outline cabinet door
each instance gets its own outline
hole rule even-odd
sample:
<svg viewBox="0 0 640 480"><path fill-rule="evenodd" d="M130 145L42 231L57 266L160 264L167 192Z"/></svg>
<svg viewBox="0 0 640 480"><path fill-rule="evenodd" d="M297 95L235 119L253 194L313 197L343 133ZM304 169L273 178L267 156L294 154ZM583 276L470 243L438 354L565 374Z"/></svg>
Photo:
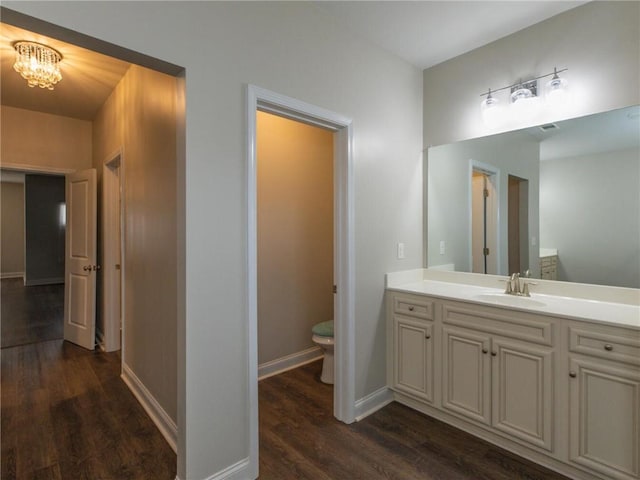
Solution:
<svg viewBox="0 0 640 480"><path fill-rule="evenodd" d="M620 365L615 367L603 365L601 361L592 361L570 358L570 428L570 460L607 476L607 478L630 480L640 478L639 458L640 452L640 371L635 367Z"/></svg>
<svg viewBox="0 0 640 480"><path fill-rule="evenodd" d="M433 402L433 353L432 338L433 328L430 322L415 320L394 316L395 359L394 384L396 389L428 401Z"/></svg>
<svg viewBox="0 0 640 480"><path fill-rule="evenodd" d="M490 424L490 356L488 355L490 343L490 338L480 333L464 329L445 327L443 331L443 408L485 424Z"/></svg>
<svg viewBox="0 0 640 480"><path fill-rule="evenodd" d="M494 339L492 345L492 423L494 428L532 444L550 451L552 450L552 421L553 417L552 388L553 383L552 372L552 353L549 349L536 345L502 339Z"/></svg>

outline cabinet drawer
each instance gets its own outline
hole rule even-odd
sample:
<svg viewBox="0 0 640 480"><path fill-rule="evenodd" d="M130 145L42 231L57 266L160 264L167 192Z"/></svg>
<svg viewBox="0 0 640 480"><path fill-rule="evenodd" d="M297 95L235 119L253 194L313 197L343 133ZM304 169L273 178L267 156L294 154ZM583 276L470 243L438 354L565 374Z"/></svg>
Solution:
<svg viewBox="0 0 640 480"><path fill-rule="evenodd" d="M397 296L393 296L393 309L395 313L426 319L433 319L433 302L422 299L421 298L413 297Z"/></svg>
<svg viewBox="0 0 640 480"><path fill-rule="evenodd" d="M569 347L570 351L599 357L607 359L631 364L640 365L640 333L629 331L627 335L620 335L615 332L608 332L577 327L569 327Z"/></svg>
<svg viewBox="0 0 640 480"><path fill-rule="evenodd" d="M514 313L508 309L502 309L469 304L451 303L444 303L443 308L443 323L448 324L522 340L545 345L552 346L554 342L554 323L550 318L518 311Z"/></svg>

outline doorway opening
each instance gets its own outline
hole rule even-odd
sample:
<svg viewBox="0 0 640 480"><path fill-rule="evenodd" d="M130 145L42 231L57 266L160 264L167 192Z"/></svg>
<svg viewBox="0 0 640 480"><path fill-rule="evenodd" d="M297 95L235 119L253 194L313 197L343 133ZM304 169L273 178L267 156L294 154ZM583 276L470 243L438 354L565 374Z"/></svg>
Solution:
<svg viewBox="0 0 640 480"><path fill-rule="evenodd" d="M316 324L334 320L333 291L334 280L333 155L333 131L261 111L257 111L257 220L258 374L260 380L317 360L323 356L323 349L312 342L311 331Z"/></svg>
<svg viewBox="0 0 640 480"><path fill-rule="evenodd" d="M530 269L529 260L529 244L528 240L529 234L529 221L528 216L529 206L528 202L529 192L528 180L512 175L508 175L508 258L509 274L516 273L523 273Z"/></svg>
<svg viewBox="0 0 640 480"><path fill-rule="evenodd" d="M0 186L2 213L1 268L2 288L2 318L1 347L5 348L59 339L63 339L64 268L66 219L65 210L65 177L59 170L7 168L3 163L0 173Z"/></svg>
<svg viewBox="0 0 640 480"><path fill-rule="evenodd" d="M123 290L124 249L123 220L124 203L122 199L123 181L123 156L120 149L116 154L110 156L108 160L103 164L102 179L102 284L98 291L101 292L100 299L102 314L99 318L97 326L98 341L104 350L109 352L120 350L122 344L121 340L122 332L124 325Z"/></svg>
<svg viewBox="0 0 640 480"><path fill-rule="evenodd" d="M333 247L333 269L335 282L334 309L334 354L335 358L333 400L333 414L339 420L349 424L355 420L355 409L354 298L355 294L354 277L353 192L352 139L352 120L337 113L251 85L247 89L247 175L248 197L247 221L248 225L248 334L249 370L249 414L250 468L254 479L258 474L259 439L258 434L258 337L258 320L257 197L256 117L259 111L268 113L329 130L333 138Z"/></svg>
<svg viewBox="0 0 640 480"><path fill-rule="evenodd" d="M471 244L472 273L499 274L498 219L498 170L490 166L473 163L471 171Z"/></svg>

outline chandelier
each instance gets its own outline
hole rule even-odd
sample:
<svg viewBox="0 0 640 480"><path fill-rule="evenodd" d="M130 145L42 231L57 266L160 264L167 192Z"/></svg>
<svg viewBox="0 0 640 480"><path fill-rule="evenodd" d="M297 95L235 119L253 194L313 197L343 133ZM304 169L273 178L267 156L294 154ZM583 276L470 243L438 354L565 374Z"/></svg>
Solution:
<svg viewBox="0 0 640 480"><path fill-rule="evenodd" d="M55 84L62 79L59 67L59 63L62 59L62 55L57 51L45 45L34 42L24 41L19 41L13 44L16 51L16 60L13 68L25 79L30 87L38 87L53 90Z"/></svg>

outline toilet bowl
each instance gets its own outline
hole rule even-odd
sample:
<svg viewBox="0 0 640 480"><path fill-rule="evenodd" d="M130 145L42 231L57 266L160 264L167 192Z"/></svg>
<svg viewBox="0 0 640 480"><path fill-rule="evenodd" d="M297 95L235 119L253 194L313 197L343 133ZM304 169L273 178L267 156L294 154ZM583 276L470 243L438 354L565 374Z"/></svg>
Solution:
<svg viewBox="0 0 640 480"><path fill-rule="evenodd" d="M320 379L323 383L330 384L334 384L334 320L318 323L312 329L312 342L324 349L324 354L322 371Z"/></svg>

